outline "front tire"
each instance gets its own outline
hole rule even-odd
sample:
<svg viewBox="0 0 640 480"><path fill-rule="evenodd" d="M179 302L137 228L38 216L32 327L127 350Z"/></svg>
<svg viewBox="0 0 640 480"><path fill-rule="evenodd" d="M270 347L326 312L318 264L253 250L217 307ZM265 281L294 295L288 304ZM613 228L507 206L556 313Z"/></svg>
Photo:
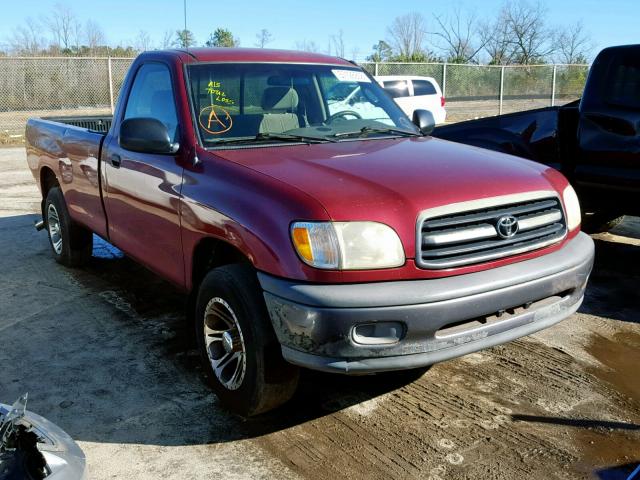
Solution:
<svg viewBox="0 0 640 480"><path fill-rule="evenodd" d="M195 323L198 346L209 383L220 400L225 407L243 416L252 416L275 408L290 399L297 387L299 372L298 368L284 361L281 354L280 347L272 327L255 272L249 265L233 264L216 268L207 274L201 284L196 302Z"/></svg>
<svg viewBox="0 0 640 480"><path fill-rule="evenodd" d="M73 223L69 215L61 189L57 186L50 189L47 195L44 207L44 218L53 255L57 262L68 267L77 267L86 263L92 255L93 237L92 232Z"/></svg>

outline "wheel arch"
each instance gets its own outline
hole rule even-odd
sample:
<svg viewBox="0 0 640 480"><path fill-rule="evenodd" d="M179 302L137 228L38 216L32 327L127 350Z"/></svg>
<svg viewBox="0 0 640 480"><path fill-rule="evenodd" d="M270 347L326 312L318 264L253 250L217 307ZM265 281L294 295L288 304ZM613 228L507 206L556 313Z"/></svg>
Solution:
<svg viewBox="0 0 640 480"><path fill-rule="evenodd" d="M42 193L44 197L53 186L60 185L54 172L51 168L47 166L43 166L40 171L39 180Z"/></svg>
<svg viewBox="0 0 640 480"><path fill-rule="evenodd" d="M43 166L40 170L39 177L39 183L42 196L41 207L43 219L45 215L44 211L44 207L48 193L54 187L59 185L58 180L54 172L51 168L47 166Z"/></svg>
<svg viewBox="0 0 640 480"><path fill-rule="evenodd" d="M240 263L254 265L251 261L240 249L228 242L219 238L209 237L203 237L195 246L192 252L190 265L191 267L190 276L187 280L189 291L196 291L202 280L208 272L215 268L225 265L236 263Z"/></svg>

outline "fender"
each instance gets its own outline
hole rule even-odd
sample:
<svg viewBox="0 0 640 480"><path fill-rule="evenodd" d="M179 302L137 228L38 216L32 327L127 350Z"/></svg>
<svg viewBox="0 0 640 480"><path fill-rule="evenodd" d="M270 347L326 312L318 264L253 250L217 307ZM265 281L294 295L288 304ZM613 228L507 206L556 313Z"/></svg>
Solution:
<svg viewBox="0 0 640 480"><path fill-rule="evenodd" d="M308 266L299 260L290 239L289 228L292 219L323 221L332 219L318 201L299 189L255 170L220 158L210 151L198 149L199 164L191 168L185 168L183 182L181 208L181 226L185 268L186 289L191 291L194 267L192 258L201 242L211 239L226 243L242 254L257 270L281 277L317 280L323 272Z"/></svg>

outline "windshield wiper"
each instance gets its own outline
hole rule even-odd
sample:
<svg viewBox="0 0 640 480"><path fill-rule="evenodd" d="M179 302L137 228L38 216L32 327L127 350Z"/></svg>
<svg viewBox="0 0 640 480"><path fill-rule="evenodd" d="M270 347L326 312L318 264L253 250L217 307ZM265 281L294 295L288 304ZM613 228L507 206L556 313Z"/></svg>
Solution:
<svg viewBox="0 0 640 480"><path fill-rule="evenodd" d="M355 136L362 137L375 133L387 133L404 136L423 136L419 133L395 128L382 128L366 126L357 131L341 132L331 135L335 138L346 137L351 137Z"/></svg>
<svg viewBox="0 0 640 480"><path fill-rule="evenodd" d="M281 133L258 133L257 135L250 137L233 138L216 140L213 144L216 145L226 144L224 145L239 143L249 143L267 141L273 140L287 142L319 143L330 142L337 142L334 139L325 137L320 137L304 135Z"/></svg>

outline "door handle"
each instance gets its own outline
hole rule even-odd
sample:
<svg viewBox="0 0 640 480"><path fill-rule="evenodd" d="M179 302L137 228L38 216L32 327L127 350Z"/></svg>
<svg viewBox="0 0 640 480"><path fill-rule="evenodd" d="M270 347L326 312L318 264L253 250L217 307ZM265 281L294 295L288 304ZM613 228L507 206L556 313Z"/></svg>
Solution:
<svg viewBox="0 0 640 480"><path fill-rule="evenodd" d="M121 159L120 155L116 154L112 154L109 159L111 164L114 168L120 168L122 160Z"/></svg>

